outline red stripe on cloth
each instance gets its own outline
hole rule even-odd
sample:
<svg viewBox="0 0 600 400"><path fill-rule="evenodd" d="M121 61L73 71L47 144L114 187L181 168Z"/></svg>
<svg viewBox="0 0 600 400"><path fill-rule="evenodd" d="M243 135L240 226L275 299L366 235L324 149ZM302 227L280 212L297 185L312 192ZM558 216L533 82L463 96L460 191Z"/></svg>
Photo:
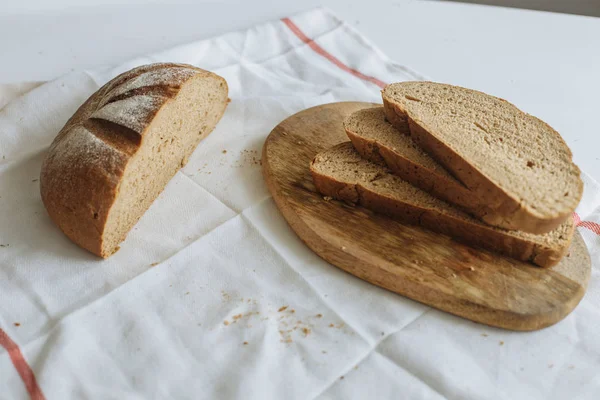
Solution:
<svg viewBox="0 0 600 400"><path fill-rule="evenodd" d="M292 22L289 18L283 18L282 21L299 39L305 43L314 51L341 69L359 78L372 83L383 89L386 85L384 82L374 77L368 76L346 65L337 58L325 50L314 41L304 34L297 25Z"/></svg>
<svg viewBox="0 0 600 400"><path fill-rule="evenodd" d="M32 400L44 400L45 398L40 388L37 383L35 376L33 372L27 363L21 351L16 343L0 328L0 346L5 348L16 370L20 376L24 384L29 395Z"/></svg>
<svg viewBox="0 0 600 400"><path fill-rule="evenodd" d="M579 216L576 212L573 212L573 217L575 226L579 226L579 225L581 221L581 220Z"/></svg>
<svg viewBox="0 0 600 400"><path fill-rule="evenodd" d="M582 221L580 217L577 213L573 213L574 222L577 227L582 227L587 229L593 232L598 235L600 235L600 224L590 221Z"/></svg>

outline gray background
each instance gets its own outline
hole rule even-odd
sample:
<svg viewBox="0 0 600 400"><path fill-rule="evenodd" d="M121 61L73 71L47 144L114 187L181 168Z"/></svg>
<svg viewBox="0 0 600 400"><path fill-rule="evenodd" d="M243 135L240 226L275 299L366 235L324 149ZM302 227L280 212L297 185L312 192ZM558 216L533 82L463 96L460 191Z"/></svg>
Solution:
<svg viewBox="0 0 600 400"><path fill-rule="evenodd" d="M600 0L438 0L441 1L452 1L457 2L499 6L537 10L591 16L600 17Z"/></svg>

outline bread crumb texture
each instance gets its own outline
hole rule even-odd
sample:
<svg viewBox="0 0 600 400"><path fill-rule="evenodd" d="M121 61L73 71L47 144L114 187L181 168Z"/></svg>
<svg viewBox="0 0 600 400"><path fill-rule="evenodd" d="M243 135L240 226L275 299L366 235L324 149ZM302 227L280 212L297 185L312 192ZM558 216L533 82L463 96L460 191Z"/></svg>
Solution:
<svg viewBox="0 0 600 400"><path fill-rule="evenodd" d="M558 132L539 119L523 112L507 101L478 91L432 82L403 82L389 85L384 89L383 97L403 112L418 125L470 164L501 189L541 217L562 215L575 209L581 199L583 188L579 169L572 161L572 153ZM463 181L468 187L470 182Z"/></svg>

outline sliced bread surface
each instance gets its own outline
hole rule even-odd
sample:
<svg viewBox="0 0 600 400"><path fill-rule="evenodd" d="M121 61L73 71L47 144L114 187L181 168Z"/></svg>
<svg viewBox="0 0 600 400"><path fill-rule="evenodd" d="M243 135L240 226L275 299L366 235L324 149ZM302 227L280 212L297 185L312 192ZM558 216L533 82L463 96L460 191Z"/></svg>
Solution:
<svg viewBox="0 0 600 400"><path fill-rule="evenodd" d="M354 147L362 157L388 167L394 174L425 191L443 200L460 207L482 220L500 220L500 216L484 202L480 202L473 192L455 178L414 142L409 135L408 127L402 130L397 129L388 122L383 107L376 107L357 111L349 116L344 122L344 128Z"/></svg>
<svg viewBox="0 0 600 400"><path fill-rule="evenodd" d="M536 233L548 232L569 218L581 199L583 188L579 169L572 161L572 153L558 132L539 119L523 112L507 101L477 91L449 85L431 82L403 82L389 85L383 90L382 95L389 121L400 129L408 129L413 140L433 158L472 191L482 204L486 204L496 212L485 217L485 221L492 225Z"/></svg>
<svg viewBox="0 0 600 400"><path fill-rule="evenodd" d="M510 231L486 225L458 209L401 179L382 166L364 159L355 150L351 142L344 142L318 154L311 163L310 168L316 188L322 194L336 199L359 204L374 211L389 215L409 224L419 225L431 230L451 236L470 245L489 249L523 261L528 261L543 267L549 267L558 263L568 250L574 231L572 217L549 233L538 235L516 231Z"/></svg>

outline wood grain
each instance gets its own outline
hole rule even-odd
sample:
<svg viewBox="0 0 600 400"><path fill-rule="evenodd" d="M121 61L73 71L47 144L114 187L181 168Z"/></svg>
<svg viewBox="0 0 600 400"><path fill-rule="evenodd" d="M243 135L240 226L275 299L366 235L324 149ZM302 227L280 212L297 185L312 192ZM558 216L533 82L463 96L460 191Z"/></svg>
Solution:
<svg viewBox="0 0 600 400"><path fill-rule="evenodd" d="M543 269L487 251L468 247L446 236L434 233L419 227L409 226L361 208L334 201L327 201L315 190L309 170L309 163L318 152L348 139L342 127L342 121L349 114L360 109L377 105L368 103L348 102L327 104L305 110L288 118L272 130L263 147L263 174L275 202L292 228L306 245L328 262L359 278L428 305L477 322L513 330L536 330L558 322L571 312L584 295L591 272L591 260L581 236L576 232L569 255L553 268Z"/></svg>

